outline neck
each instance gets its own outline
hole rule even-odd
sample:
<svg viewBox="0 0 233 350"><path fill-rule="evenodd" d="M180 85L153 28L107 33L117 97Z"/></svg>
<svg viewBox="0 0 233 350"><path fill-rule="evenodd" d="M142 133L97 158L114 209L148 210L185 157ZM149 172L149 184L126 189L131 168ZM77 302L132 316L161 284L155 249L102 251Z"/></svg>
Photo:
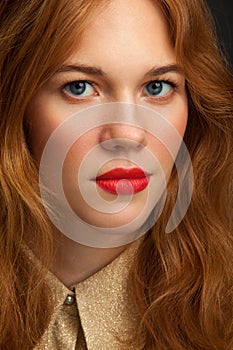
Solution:
<svg viewBox="0 0 233 350"><path fill-rule="evenodd" d="M69 287L78 283L84 280L92 275L101 269L108 264L123 252L129 245L122 246L113 248L96 248L82 245L72 240L58 232L54 233L55 248L55 252L54 257L52 261L51 271L65 285Z"/></svg>

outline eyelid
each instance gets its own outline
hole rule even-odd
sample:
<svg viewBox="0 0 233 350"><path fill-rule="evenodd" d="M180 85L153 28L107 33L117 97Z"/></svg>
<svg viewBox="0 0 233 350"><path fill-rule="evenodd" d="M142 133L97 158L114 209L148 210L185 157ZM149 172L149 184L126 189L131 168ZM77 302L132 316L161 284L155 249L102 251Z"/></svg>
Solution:
<svg viewBox="0 0 233 350"><path fill-rule="evenodd" d="M154 82L165 83L170 85L175 88L178 88L180 84L179 84L177 80L173 79L163 78L155 78L150 80L145 83L144 84L145 87L147 85Z"/></svg>
<svg viewBox="0 0 233 350"><path fill-rule="evenodd" d="M100 95L98 91L99 87L97 83L91 80L80 78L81 79L76 79L72 78L74 79L66 79L66 82L61 85L61 91L64 97L65 98L71 102L75 103L76 102L87 101L92 98ZM180 87L181 83L176 79L156 77L153 79L151 79L143 84L142 88L142 92L145 89L146 85L147 85L154 82L165 83L170 85L172 91L163 96L157 95L159 96L155 96L148 94L144 94L144 98L147 98L151 100L159 102L160 101L165 101L171 97ZM87 96L76 96L71 93L68 92L65 88L68 84L75 83L77 82L83 82L87 83L91 85L95 91L91 95Z"/></svg>
<svg viewBox="0 0 233 350"><path fill-rule="evenodd" d="M95 86L96 84L95 82L85 79L77 79L73 80L75 79L71 79L67 81L65 81L67 82L63 84L63 88L72 83L87 83L91 85L91 86Z"/></svg>
<svg viewBox="0 0 233 350"><path fill-rule="evenodd" d="M94 82L90 80L84 79L69 79L71 80L67 80L61 87L61 89L64 95L68 98L72 100L84 100L92 97L97 95L98 93L96 90L96 86L98 85ZM66 90L65 88L70 84L72 84L73 83L86 83L91 85L95 91L94 93L89 96L80 96L80 97L73 95Z"/></svg>
<svg viewBox="0 0 233 350"><path fill-rule="evenodd" d="M160 101L165 101L170 98L173 94L174 93L178 90L179 86L178 82L174 80L157 78L155 79L153 79L145 83L144 84L142 90L143 92L147 86L148 85L152 83L163 83L171 86L171 91L170 91L164 95L151 95L148 93L144 93L144 97L145 97L155 102L155 101L159 102Z"/></svg>

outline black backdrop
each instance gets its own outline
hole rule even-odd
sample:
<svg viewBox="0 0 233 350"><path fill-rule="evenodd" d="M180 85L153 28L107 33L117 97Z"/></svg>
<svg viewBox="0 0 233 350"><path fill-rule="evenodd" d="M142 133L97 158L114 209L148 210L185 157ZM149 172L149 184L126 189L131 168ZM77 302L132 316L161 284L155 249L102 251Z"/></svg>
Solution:
<svg viewBox="0 0 233 350"><path fill-rule="evenodd" d="M208 3L211 10L216 23L217 30L220 41L223 45L225 48L226 53L232 64L233 66L233 0L207 0L207 4Z"/></svg>

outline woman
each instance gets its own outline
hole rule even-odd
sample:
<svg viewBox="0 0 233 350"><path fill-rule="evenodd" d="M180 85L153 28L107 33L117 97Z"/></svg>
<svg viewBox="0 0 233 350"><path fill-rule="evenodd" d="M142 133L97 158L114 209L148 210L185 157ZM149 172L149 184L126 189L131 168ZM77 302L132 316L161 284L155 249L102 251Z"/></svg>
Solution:
<svg viewBox="0 0 233 350"><path fill-rule="evenodd" d="M233 242L231 228L232 126L232 78L218 51L208 10L202 0L163 0L96 1L83 0L29 1L5 1L1 8L1 91L1 241L0 250L1 276L0 349L203 349L232 349ZM104 188L102 174L112 170L101 163L94 179L99 196L112 208L111 202L117 195L124 200L127 194L133 198L126 209L108 216L85 203L80 193L82 185L74 186L76 176L89 152L100 144L106 154L110 152L112 162L114 152L121 151L117 157L116 169L131 169L134 163L127 152L141 153L145 148L161 166L167 185L167 197L163 212L148 233L134 242L131 236L127 241L105 247L74 239L58 228L49 215L39 183L41 166L46 147L54 134L74 114L84 120L82 112L91 107L96 111L108 104L120 103L138 106L139 112L150 109L183 138L191 158L194 176L192 199L185 217L170 233L166 234L167 223L176 200L179 183L172 158L153 132L128 120L114 124L110 121L97 126L91 122L70 149L64 161L64 171L61 175L67 200L71 208L82 220L95 227L112 228L126 225L138 217L145 205L150 188L147 182L153 183L153 172L144 176L145 188L127 190L130 181L118 188L116 181Z"/></svg>

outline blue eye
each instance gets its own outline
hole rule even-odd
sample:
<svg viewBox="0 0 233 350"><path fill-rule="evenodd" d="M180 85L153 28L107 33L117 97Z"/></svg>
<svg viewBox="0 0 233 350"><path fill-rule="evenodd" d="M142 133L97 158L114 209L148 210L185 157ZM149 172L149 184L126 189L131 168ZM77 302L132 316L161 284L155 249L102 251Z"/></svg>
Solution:
<svg viewBox="0 0 233 350"><path fill-rule="evenodd" d="M95 92L93 87L92 84L85 81L73 81L75 82L68 83L64 88L68 93L77 97L86 97L90 96Z"/></svg>
<svg viewBox="0 0 233 350"><path fill-rule="evenodd" d="M173 85L172 83L168 83L161 81L152 81L146 85L144 89L145 93L151 96L162 96L166 95L170 92L173 87Z"/></svg>

